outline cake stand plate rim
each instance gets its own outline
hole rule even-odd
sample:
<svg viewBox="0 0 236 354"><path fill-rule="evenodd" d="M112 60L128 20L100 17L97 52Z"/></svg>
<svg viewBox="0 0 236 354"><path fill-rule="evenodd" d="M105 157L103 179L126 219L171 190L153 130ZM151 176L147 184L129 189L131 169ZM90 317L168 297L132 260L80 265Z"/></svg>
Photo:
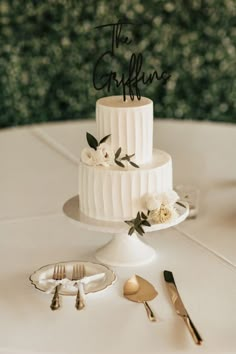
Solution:
<svg viewBox="0 0 236 354"><path fill-rule="evenodd" d="M79 195L76 195L66 201L63 206L63 211L65 215L75 222L80 226L87 229L101 232L116 233L128 233L129 228L128 225L123 222L118 222L108 221L93 219L84 215L79 208ZM189 214L189 206L187 202L180 201L175 204L175 206L179 214L179 215L176 219L168 223L154 224L150 227L144 227L145 232L151 232L166 229L175 226L179 224L185 220Z"/></svg>

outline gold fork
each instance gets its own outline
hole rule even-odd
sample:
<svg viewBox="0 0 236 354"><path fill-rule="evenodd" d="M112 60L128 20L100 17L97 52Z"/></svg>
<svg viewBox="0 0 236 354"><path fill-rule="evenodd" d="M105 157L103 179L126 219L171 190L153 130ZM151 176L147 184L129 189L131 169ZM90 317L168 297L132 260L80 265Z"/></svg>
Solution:
<svg viewBox="0 0 236 354"><path fill-rule="evenodd" d="M75 264L73 267L72 277L72 281L78 281L85 277L85 268L83 264L81 265ZM75 304L76 309L78 310L82 310L85 306L84 298L81 293L81 289L80 286L84 287L82 286L84 285L78 282L78 289Z"/></svg>
<svg viewBox="0 0 236 354"><path fill-rule="evenodd" d="M56 280L61 280L65 278L66 277L65 266L63 265L58 265L58 264L54 266L53 279ZM59 291L61 284L58 284L55 289L54 295L52 299L51 304L50 306L51 310L56 310L60 308L60 304Z"/></svg>

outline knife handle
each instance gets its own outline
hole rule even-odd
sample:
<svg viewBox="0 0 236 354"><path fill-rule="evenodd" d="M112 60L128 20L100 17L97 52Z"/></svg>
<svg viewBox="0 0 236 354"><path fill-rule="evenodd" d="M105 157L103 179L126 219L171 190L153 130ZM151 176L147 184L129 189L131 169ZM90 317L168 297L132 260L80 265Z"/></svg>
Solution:
<svg viewBox="0 0 236 354"><path fill-rule="evenodd" d="M191 320L189 316L184 316L183 318L187 326L189 331L191 334L194 341L197 345L200 345L202 342L203 341L199 333Z"/></svg>
<svg viewBox="0 0 236 354"><path fill-rule="evenodd" d="M149 320L153 322L154 321L156 321L156 318L148 303L145 301L143 303L145 307Z"/></svg>

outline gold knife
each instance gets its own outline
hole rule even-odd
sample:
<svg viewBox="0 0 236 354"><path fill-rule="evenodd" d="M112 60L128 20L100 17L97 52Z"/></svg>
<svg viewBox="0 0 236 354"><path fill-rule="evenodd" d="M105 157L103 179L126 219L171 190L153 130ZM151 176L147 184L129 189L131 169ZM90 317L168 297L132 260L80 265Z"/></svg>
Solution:
<svg viewBox="0 0 236 354"><path fill-rule="evenodd" d="M191 320L189 315L183 303L179 293L176 286L172 272L165 270L164 273L164 277L170 296L172 302L178 315L182 317L188 329L191 334L194 341L197 345L200 345L203 341L199 333Z"/></svg>

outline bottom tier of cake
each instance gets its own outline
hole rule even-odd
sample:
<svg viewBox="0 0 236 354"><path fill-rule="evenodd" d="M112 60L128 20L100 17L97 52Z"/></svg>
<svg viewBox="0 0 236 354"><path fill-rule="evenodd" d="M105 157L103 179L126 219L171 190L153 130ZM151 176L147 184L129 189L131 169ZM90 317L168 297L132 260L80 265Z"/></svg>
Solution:
<svg viewBox="0 0 236 354"><path fill-rule="evenodd" d="M128 167L123 169L117 166L108 167L98 166L89 166L80 161L79 168L79 186L80 208L81 212L90 217L95 219L113 221L120 221L132 219L136 216L138 211L146 211L145 200L145 196L149 194L166 192L172 190L172 163L171 156L165 152L160 150L154 150L152 162L138 168L132 168Z"/></svg>

